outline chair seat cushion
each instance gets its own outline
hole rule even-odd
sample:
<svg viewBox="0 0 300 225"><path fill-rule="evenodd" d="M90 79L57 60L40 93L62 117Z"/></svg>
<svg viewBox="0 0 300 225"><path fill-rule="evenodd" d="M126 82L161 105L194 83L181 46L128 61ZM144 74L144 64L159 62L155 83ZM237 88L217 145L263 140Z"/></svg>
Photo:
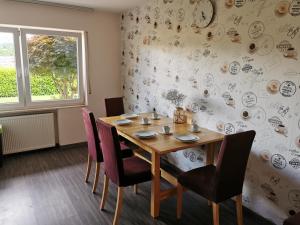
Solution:
<svg viewBox="0 0 300 225"><path fill-rule="evenodd" d="M216 174L216 167L212 165L210 165L203 167L194 169L190 171L182 173L178 178L179 183L183 186L195 192L208 199L208 200L215 201L216 203L215 188L215 183L214 185Z"/></svg>
<svg viewBox="0 0 300 225"><path fill-rule="evenodd" d="M295 215L291 217L284 221L284 225L300 225L300 212Z"/></svg>
<svg viewBox="0 0 300 225"><path fill-rule="evenodd" d="M141 183L148 181L150 181L152 177L151 170L151 165L147 162L139 158L134 156L134 157L127 158L123 160L124 172L124 176L121 183L119 185L124 187L129 186L136 184Z"/></svg>
<svg viewBox="0 0 300 225"><path fill-rule="evenodd" d="M126 158L131 157L133 156L133 152L124 142L120 142L121 151L122 155L122 158Z"/></svg>
<svg viewBox="0 0 300 225"><path fill-rule="evenodd" d="M133 152L124 142L120 142L120 145L122 154L122 158L127 158L133 156ZM103 155L101 154L97 154L97 162L103 163L101 162L103 162Z"/></svg>

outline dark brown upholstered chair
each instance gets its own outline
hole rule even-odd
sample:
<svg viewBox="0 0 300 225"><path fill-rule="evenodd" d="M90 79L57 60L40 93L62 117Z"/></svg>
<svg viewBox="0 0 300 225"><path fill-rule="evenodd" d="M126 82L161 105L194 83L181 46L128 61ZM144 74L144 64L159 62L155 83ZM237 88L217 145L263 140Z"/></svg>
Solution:
<svg viewBox="0 0 300 225"><path fill-rule="evenodd" d="M2 131L2 126L0 123L0 167L2 167L3 163L3 146L2 137L3 129Z"/></svg>
<svg viewBox="0 0 300 225"><path fill-rule="evenodd" d="M124 114L124 108L123 97L118 97L114 98L107 98L105 99L106 115L109 117L114 116L118 116Z"/></svg>
<svg viewBox="0 0 300 225"><path fill-rule="evenodd" d="M88 159L87 170L85 180L85 182L88 182L88 180L91 168L92 161L96 161L96 168L94 181L93 188L93 192L94 194L96 190L99 177L100 170L100 166L103 161L103 157L102 152L100 145L100 141L96 124L95 118L92 112L91 112L86 108L82 108L82 113L85 129L88 145ZM123 143L121 143L122 155L124 157L129 157L133 155L133 152Z"/></svg>
<svg viewBox="0 0 300 225"><path fill-rule="evenodd" d="M214 225L219 225L219 203L236 196L237 215L238 223L239 225L243 225L242 210L242 191L246 168L253 141L255 137L255 131L244 132L225 136L224 140L221 147L217 163L217 166L211 165L199 168L183 173L178 177L178 181L180 184L178 190L177 217L180 218L182 209L182 197L183 187L189 189L213 202L213 215Z"/></svg>
<svg viewBox="0 0 300 225"><path fill-rule="evenodd" d="M113 98L107 98L105 99L106 115L108 117L117 116L121 115L125 113L123 99L123 97L117 97ZM131 143L127 140L120 136L120 140L126 142L126 144L129 144L131 148L136 148L136 146L131 145Z"/></svg>
<svg viewBox="0 0 300 225"><path fill-rule="evenodd" d="M285 220L283 225L300 225L300 212L295 215Z"/></svg>
<svg viewBox="0 0 300 225"><path fill-rule="evenodd" d="M100 207L102 211L104 209L107 196L108 192L108 184L110 179L114 184L118 186L118 193L116 209L114 217L113 225L119 224L119 219L122 205L123 189L125 187L145 182L150 181L152 176L151 173L151 165L145 161L135 156L126 159L122 158L121 153L121 149L118 135L115 127L105 123L101 121L97 121L98 131L99 129L99 135L102 141L101 145L103 153L105 169L105 177L104 182L103 193Z"/></svg>

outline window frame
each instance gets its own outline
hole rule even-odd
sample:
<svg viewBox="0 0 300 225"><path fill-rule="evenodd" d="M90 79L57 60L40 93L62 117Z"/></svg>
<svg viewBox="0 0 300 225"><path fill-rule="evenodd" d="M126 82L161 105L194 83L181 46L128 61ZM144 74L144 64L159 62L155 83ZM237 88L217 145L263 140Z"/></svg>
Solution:
<svg viewBox="0 0 300 225"><path fill-rule="evenodd" d="M86 36L84 31L71 31L58 29L12 26L6 26L0 25L0 32L9 33L13 33L14 37L16 68L18 95L19 103L0 103L0 111L24 110L53 108L60 108L78 106L86 104L86 64L87 66L86 57ZM52 100L32 101L31 94L29 63L27 52L27 42L26 35L28 34L62 36L73 37L77 38L77 69L78 89L79 99L57 100Z"/></svg>
<svg viewBox="0 0 300 225"><path fill-rule="evenodd" d="M15 102L9 103L1 103L0 106L0 110L5 110L20 109L24 108L25 104L24 93L24 89L23 76L22 67L21 52L21 48L19 38L20 33L18 28L8 27L0 27L0 32L3 33L13 33L15 60L16 78L17 84L17 88L18 94L17 99L18 97L19 102L13 103Z"/></svg>
<svg viewBox="0 0 300 225"><path fill-rule="evenodd" d="M48 107L57 106L68 106L84 104L85 96L83 77L84 77L83 72L83 34L81 33L62 31L47 30L39 29L26 29L20 28L20 34L22 50L22 58L24 71L23 72L24 76L24 80L26 92L25 96L26 106L31 108L34 107L44 106ZM78 41L77 42L77 66L78 86L79 98L71 100L50 100L36 101L32 101L31 96L29 63L27 51L27 41L26 36L27 34L40 35L59 36L76 37Z"/></svg>

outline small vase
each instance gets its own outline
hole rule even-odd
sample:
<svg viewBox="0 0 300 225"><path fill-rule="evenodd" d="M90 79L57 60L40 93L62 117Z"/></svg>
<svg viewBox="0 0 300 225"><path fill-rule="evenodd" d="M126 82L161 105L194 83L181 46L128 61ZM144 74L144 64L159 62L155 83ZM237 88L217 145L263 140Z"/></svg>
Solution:
<svg viewBox="0 0 300 225"><path fill-rule="evenodd" d="M174 112L174 114L173 119L174 123L181 124L183 124L187 122L187 117L183 108L179 107L178 106Z"/></svg>

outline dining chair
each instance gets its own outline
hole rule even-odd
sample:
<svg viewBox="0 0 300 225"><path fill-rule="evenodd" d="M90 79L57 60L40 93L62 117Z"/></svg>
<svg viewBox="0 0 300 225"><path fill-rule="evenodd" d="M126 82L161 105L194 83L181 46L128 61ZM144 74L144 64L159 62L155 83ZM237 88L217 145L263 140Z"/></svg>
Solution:
<svg viewBox="0 0 300 225"><path fill-rule="evenodd" d="M107 98L105 99L106 115L109 117L114 116L118 116L124 114L125 110L124 109L123 97L117 97L115 98Z"/></svg>
<svg viewBox="0 0 300 225"><path fill-rule="evenodd" d="M121 115L125 113L123 99L123 97L117 97L113 98L107 98L105 99L106 115L108 117L117 116ZM134 154L138 155L141 151L138 147L121 136L119 136L119 139L123 142L130 146L130 148L135 150L134 153ZM138 190L138 186L136 185L134 185L134 193L136 193L137 195Z"/></svg>
<svg viewBox="0 0 300 225"><path fill-rule="evenodd" d="M2 137L3 131L1 123L0 125L0 167L4 166L3 165L3 144Z"/></svg>
<svg viewBox="0 0 300 225"><path fill-rule="evenodd" d="M178 185L177 214L178 220L181 216L182 212L182 194L184 188L189 189L212 202L213 208L213 219L214 225L219 225L219 204L224 201L233 197L236 196L236 208L238 225L243 225L242 204L242 192L246 168L252 145L256 134L254 130L226 136L225 137L222 143L216 166L212 165L209 165L186 172L182 173L178 178L179 186Z"/></svg>
<svg viewBox="0 0 300 225"><path fill-rule="evenodd" d="M300 212L298 212L298 213L292 216L284 221L283 225L299 225L300 223Z"/></svg>
<svg viewBox="0 0 300 225"><path fill-rule="evenodd" d="M103 153L105 170L104 184L102 197L100 207L101 210L104 210L105 204L107 197L108 191L109 179L113 183L118 187L117 203L113 223L113 225L118 225L121 212L123 197L123 188L145 182L150 181L152 177L151 170L151 165L147 162L135 156L127 158L121 158L121 149L119 139L116 128L102 121L97 120L97 126L99 131L99 135L102 141L101 145Z"/></svg>
<svg viewBox="0 0 300 225"><path fill-rule="evenodd" d="M100 141L96 124L96 121L93 113L86 108L82 108L82 113L84 124L85 130L88 146L88 160L86 174L85 178L85 182L88 182L88 180L90 173L92 162L92 161L96 161L96 167L94 181L92 192L95 193L96 191L97 186L100 172L100 167L103 160L102 149L101 151ZM133 155L133 154L132 150L127 147L124 143L120 143L121 145L122 153L122 157L129 157Z"/></svg>

